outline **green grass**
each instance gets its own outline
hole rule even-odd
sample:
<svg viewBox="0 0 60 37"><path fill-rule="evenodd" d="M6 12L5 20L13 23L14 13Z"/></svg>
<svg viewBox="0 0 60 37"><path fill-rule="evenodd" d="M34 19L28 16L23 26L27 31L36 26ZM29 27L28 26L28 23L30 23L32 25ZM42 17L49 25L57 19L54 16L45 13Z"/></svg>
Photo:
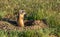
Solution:
<svg viewBox="0 0 60 37"><path fill-rule="evenodd" d="M5 1L1 0L0 3L1 4L0 7L0 19L9 13L11 15L13 15L12 18L9 19L13 19L15 15L17 15L19 9L23 9L26 10L27 15L25 19L30 20L37 20L46 19L47 23L50 25L60 25L60 18L59 20L60 16L59 18L60 14L60 7L59 9L60 2L59 4L60 1L58 0L53 0L55 1L51 0L53 1L47 0L48 1L44 0L36 0L38 1L34 0L35 1L31 0L17 0L19 1L13 0L7 0Z"/></svg>
<svg viewBox="0 0 60 37"><path fill-rule="evenodd" d="M10 19L13 19L15 15L17 15L18 12L19 11L19 9L23 9L26 10L27 16L24 18L28 20L41 20L41 19L46 19L46 21L50 28L52 28L54 34L55 33L54 29L58 30L56 32L60 36L60 32L57 32L60 31L60 0L0 0L0 21L3 17L9 13L10 15L14 15L12 16L13 18L10 18ZM48 31L48 33L47 32L45 33L43 32L44 30L43 30L42 33L40 34L41 31L38 31L39 33L36 34L35 31L29 31L27 32L27 31L26 32L24 31L23 32L10 32L9 36L10 35L10 37L15 37L16 36L16 37L20 37L21 36L21 37L24 37L25 36L25 37L30 37L31 36L31 37L34 37L36 35L36 37L39 36L40 37L41 36L41 37L45 37L45 34L48 36L48 35L50 31ZM9 35L7 34L8 32L7 33L5 31L0 31L0 33L3 33L1 34L1 37L3 37L4 34L7 37ZM37 34L39 34L37 35ZM47 30L46 30L47 31ZM46 33L47 33L47 34Z"/></svg>
<svg viewBox="0 0 60 37"><path fill-rule="evenodd" d="M16 30L16 31L11 30L13 31L8 31L0 30L0 37L49 37L49 34L55 34L53 35L57 34L57 36L60 36L60 33L54 30L55 29L50 29L46 28L44 29L36 30L32 30L20 31ZM57 33L56 34L56 32L57 32Z"/></svg>

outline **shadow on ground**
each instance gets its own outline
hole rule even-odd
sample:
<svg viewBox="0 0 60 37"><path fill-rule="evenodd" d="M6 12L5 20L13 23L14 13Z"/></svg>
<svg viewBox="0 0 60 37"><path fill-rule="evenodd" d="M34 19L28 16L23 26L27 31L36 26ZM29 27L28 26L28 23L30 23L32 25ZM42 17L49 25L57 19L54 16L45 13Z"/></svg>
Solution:
<svg viewBox="0 0 60 37"><path fill-rule="evenodd" d="M11 20L7 18L2 18L1 21L5 21L13 25L18 26L17 23L17 21L15 20Z"/></svg>
<svg viewBox="0 0 60 37"><path fill-rule="evenodd" d="M25 26L29 26L36 25L43 23L46 25L47 25L46 19L43 19L39 20L24 20L24 22ZM3 18L0 20L8 22L13 25L18 26L17 21L18 20L12 20L7 18Z"/></svg>

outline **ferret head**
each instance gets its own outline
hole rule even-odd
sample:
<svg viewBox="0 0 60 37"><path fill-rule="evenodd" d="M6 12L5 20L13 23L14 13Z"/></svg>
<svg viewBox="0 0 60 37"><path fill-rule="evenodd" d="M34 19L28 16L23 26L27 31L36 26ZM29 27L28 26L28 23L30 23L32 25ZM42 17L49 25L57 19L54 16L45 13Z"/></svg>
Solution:
<svg viewBox="0 0 60 37"><path fill-rule="evenodd" d="M25 10L19 10L19 16L20 14L25 15L26 14Z"/></svg>

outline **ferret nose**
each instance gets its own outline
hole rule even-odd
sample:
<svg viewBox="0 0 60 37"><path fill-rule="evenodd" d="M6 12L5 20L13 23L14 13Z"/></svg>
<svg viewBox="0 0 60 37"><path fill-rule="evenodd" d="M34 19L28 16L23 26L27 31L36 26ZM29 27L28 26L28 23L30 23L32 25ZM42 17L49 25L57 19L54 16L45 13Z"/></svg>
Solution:
<svg viewBox="0 0 60 37"><path fill-rule="evenodd" d="M26 14L26 12L24 16L28 15Z"/></svg>

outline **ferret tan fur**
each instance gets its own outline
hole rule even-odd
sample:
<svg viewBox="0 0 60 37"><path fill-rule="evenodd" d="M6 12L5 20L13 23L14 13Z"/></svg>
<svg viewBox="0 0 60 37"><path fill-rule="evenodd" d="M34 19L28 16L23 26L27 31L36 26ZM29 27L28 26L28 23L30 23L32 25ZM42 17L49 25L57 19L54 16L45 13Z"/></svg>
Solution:
<svg viewBox="0 0 60 37"><path fill-rule="evenodd" d="M18 14L18 18L17 21L18 19L18 24L20 27L24 27L24 19L25 11L24 10L20 10Z"/></svg>

